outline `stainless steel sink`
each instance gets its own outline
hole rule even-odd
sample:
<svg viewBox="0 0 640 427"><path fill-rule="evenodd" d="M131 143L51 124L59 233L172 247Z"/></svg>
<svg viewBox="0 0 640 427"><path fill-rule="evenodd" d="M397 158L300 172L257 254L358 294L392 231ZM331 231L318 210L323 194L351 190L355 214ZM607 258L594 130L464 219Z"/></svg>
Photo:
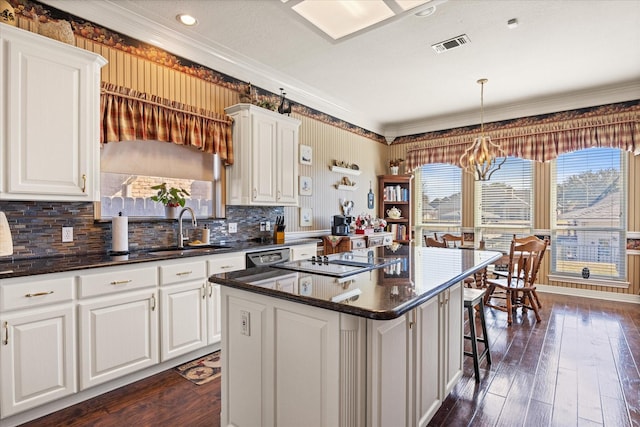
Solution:
<svg viewBox="0 0 640 427"><path fill-rule="evenodd" d="M149 254L155 256L180 256L200 254L205 254L214 253L218 252L222 250L230 249L230 246L218 245L209 245L207 246L197 247L173 248L150 251Z"/></svg>

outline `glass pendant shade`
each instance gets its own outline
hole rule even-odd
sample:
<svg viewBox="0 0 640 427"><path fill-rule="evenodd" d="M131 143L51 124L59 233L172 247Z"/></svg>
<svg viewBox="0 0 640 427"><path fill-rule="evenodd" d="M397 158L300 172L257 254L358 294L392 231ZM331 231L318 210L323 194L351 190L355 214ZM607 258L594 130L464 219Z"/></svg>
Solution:
<svg viewBox="0 0 640 427"><path fill-rule="evenodd" d="M485 79L481 79L477 81L481 86L481 125L480 136L474 139L474 141L465 151L460 158L459 162L462 169L466 172L473 175L476 181L487 181L495 171L499 170L506 160L506 155L499 145L491 141L490 137L484 134L483 113L483 92L484 84L489 80ZM501 158L500 162L497 158Z"/></svg>

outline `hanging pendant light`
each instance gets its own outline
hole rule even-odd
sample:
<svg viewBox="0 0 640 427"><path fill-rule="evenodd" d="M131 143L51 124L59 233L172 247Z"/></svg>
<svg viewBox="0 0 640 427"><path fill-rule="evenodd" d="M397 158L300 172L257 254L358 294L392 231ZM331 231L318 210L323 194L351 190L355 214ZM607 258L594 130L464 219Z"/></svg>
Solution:
<svg viewBox="0 0 640 427"><path fill-rule="evenodd" d="M489 81L484 78L477 81L481 86L481 123L480 136L476 138L472 144L467 148L460 158L459 162L461 167L464 171L473 175L476 181L488 181L493 173L499 169L506 162L506 155L499 145L491 141L490 137L484 134L483 113L483 96L484 84ZM497 161L498 157L502 160Z"/></svg>

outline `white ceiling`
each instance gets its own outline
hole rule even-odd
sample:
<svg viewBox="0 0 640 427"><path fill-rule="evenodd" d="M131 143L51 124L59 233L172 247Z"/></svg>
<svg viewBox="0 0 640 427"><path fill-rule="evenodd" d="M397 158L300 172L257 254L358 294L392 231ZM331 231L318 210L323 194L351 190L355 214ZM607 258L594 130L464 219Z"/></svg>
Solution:
<svg viewBox="0 0 640 427"><path fill-rule="evenodd" d="M545 113L640 98L640 0L545 0L447 0L432 0L428 5L436 5L435 14L418 18L411 12L359 35L336 42L330 40L289 8L297 0L162 0L46 0L42 2L156 46L276 93L283 87L288 98L391 138L398 136L479 123L480 87L476 82L479 78L489 78L484 90L485 122ZM472 43L437 55L430 45L466 33ZM199 24L191 29L183 26L174 19L178 13L188 13L197 17ZM507 20L516 18L520 25L514 29L507 28Z"/></svg>

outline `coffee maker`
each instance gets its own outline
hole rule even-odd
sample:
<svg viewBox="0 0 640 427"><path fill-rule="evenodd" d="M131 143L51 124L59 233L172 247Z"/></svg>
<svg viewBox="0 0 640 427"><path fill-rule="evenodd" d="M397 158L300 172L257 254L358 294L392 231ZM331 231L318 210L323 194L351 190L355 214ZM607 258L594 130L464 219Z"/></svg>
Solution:
<svg viewBox="0 0 640 427"><path fill-rule="evenodd" d="M332 235L345 236L350 233L350 225L354 218L350 216L337 215L333 215Z"/></svg>

